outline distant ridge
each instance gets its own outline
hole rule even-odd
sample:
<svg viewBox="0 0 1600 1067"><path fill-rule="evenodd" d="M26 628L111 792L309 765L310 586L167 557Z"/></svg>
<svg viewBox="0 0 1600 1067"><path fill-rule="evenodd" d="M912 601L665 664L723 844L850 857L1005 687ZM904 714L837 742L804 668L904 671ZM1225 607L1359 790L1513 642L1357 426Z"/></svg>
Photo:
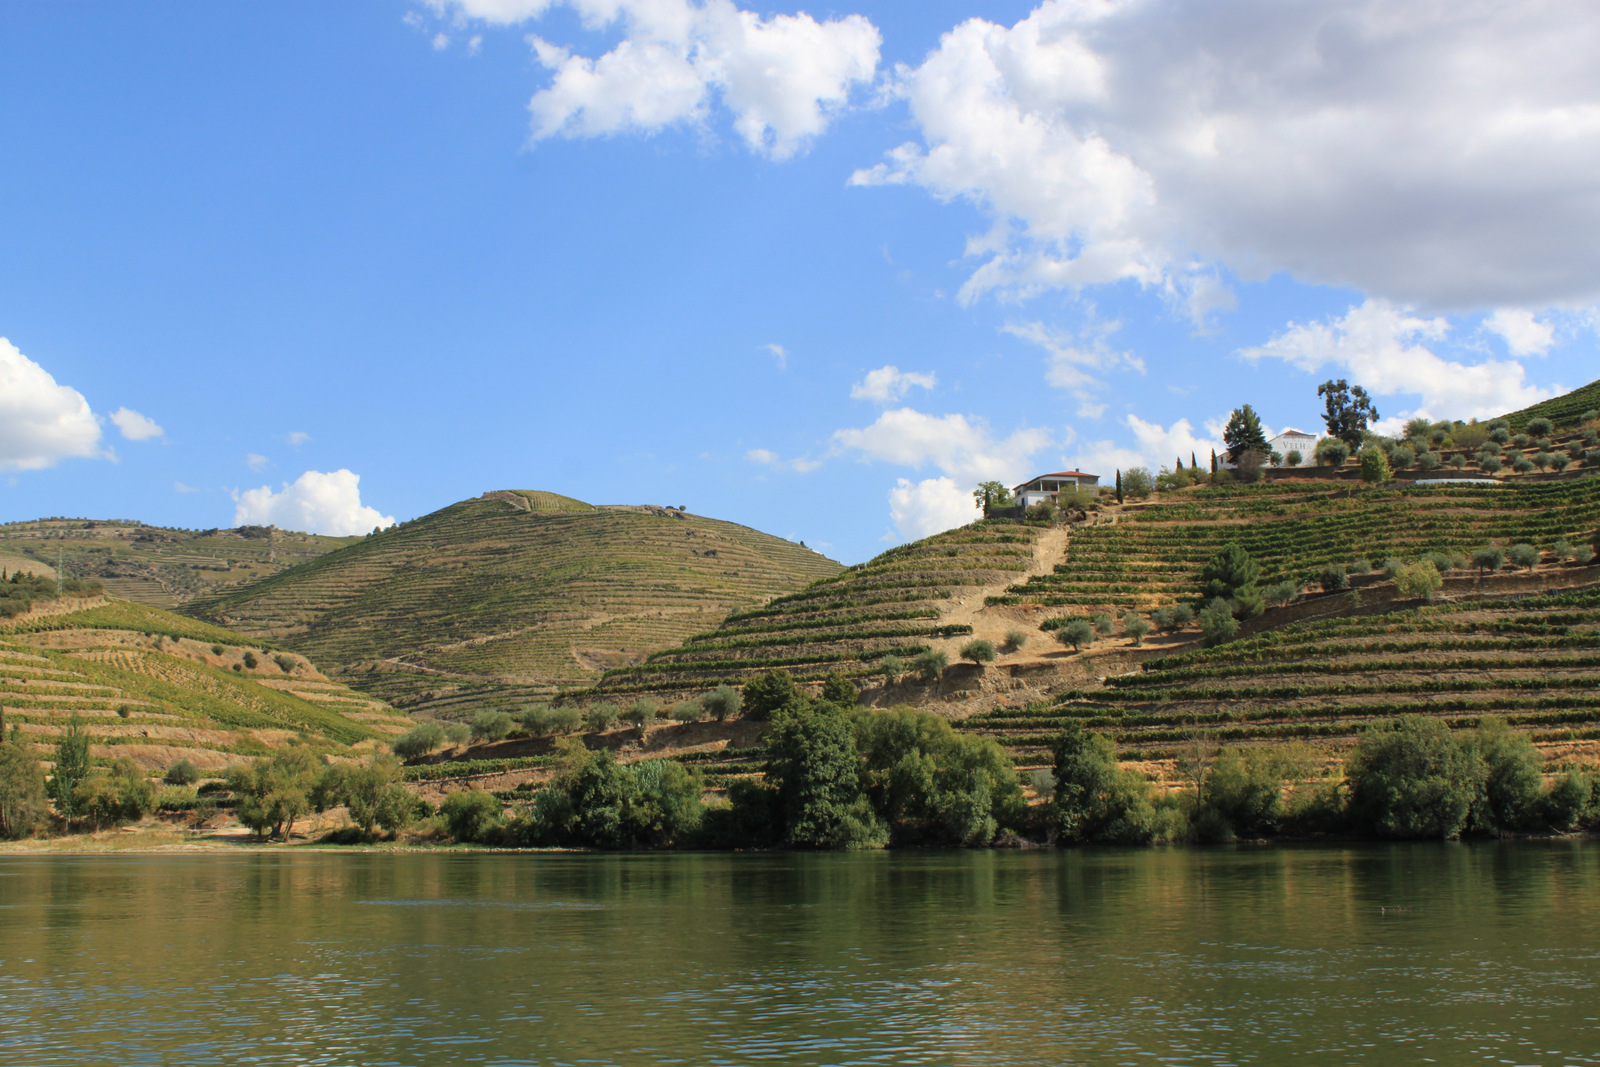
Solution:
<svg viewBox="0 0 1600 1067"><path fill-rule="evenodd" d="M184 611L303 652L352 685L410 711L460 718L485 707L516 707L563 687L591 685L605 669L634 662L719 623L730 612L748 610L839 572L842 566L798 544L738 525L659 506L596 506L554 493L499 489L399 525L248 586L196 600Z"/></svg>

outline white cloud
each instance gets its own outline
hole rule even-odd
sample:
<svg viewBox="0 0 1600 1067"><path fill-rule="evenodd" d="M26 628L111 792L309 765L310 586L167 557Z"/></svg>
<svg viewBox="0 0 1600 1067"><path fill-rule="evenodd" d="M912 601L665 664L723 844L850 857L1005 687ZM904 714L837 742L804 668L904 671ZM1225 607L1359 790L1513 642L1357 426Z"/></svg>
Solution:
<svg viewBox="0 0 1600 1067"><path fill-rule="evenodd" d="M1504 340L1512 356L1544 355L1554 343L1554 327L1550 324L1536 321L1533 312L1523 309L1498 309L1483 322L1484 328L1498 335Z"/></svg>
<svg viewBox="0 0 1600 1067"><path fill-rule="evenodd" d="M814 470L821 465L821 461L803 457L785 461L776 453L770 450L762 448L757 448L746 451L746 460L765 466L778 467L785 467L800 473L806 473Z"/></svg>
<svg viewBox="0 0 1600 1067"><path fill-rule="evenodd" d="M298 447L308 442L312 439L310 434L299 431L294 431L286 434L286 440L289 445L293 447Z"/></svg>
<svg viewBox="0 0 1600 1067"><path fill-rule="evenodd" d="M189 494L203 492L200 488L190 486L180 481L174 483L174 491L183 494Z"/></svg>
<svg viewBox="0 0 1600 1067"><path fill-rule="evenodd" d="M1074 335L1051 329L1038 322L1012 322L1002 327L1003 332L1044 348L1051 355L1046 371L1046 380L1051 386L1066 389L1080 401L1079 415L1099 419L1107 406L1094 400L1094 391L1106 385L1103 378L1091 372L1130 369L1143 375L1146 371L1145 363L1128 352L1112 350L1109 337L1121 327L1118 321L1101 322L1094 320L1091 309L1090 322L1079 334Z"/></svg>
<svg viewBox="0 0 1600 1067"><path fill-rule="evenodd" d="M967 249L983 259L961 291L966 301L998 288L1014 295L1130 279L1149 285L1165 283L1199 265L1221 263L1249 280L1285 270L1310 283L1353 287L1377 297L1444 310L1584 304L1600 296L1600 101L1600 5L1552 3L1385 3L1378 0L1141 0L1047 0L1011 28L974 17L950 30L919 66L898 69L895 89L907 102L920 136L852 177L854 184L913 184L944 200L963 199L986 211L993 227ZM1190 292L1200 314L1226 306L1220 290L1205 285Z"/></svg>
<svg viewBox="0 0 1600 1067"><path fill-rule="evenodd" d="M747 451L746 458L755 463L766 465L774 465L780 462L780 458L776 453L766 449L757 448Z"/></svg>
<svg viewBox="0 0 1600 1067"><path fill-rule="evenodd" d="M853 385L850 392L851 398L869 400L879 403L891 403L903 398L913 386L931 390L937 386L937 377L934 373L902 372L895 365L888 365L868 372L863 380Z"/></svg>
<svg viewBox="0 0 1600 1067"><path fill-rule="evenodd" d="M950 477L939 477L915 482L901 478L889 493L890 516L897 533L903 540L915 540L970 523L979 518L975 500L970 491L961 489Z"/></svg>
<svg viewBox="0 0 1600 1067"><path fill-rule="evenodd" d="M1221 437L1221 419L1208 422L1205 437L1196 431L1188 419L1179 419L1168 428L1130 414L1121 421L1133 436L1134 446L1130 447L1107 440L1089 442L1075 452L1067 461L1073 468L1101 475L1102 484L1111 485L1116 471L1141 466L1157 471L1163 467L1171 468L1179 459L1188 467L1191 458L1207 466L1211 451L1221 452L1224 447Z"/></svg>
<svg viewBox="0 0 1600 1067"><path fill-rule="evenodd" d="M1341 318L1326 322L1294 324L1262 346L1246 349L1241 354L1248 359L1277 358L1313 374L1330 367L1379 396L1412 396L1421 401L1405 415L1458 419L1496 415L1532 404L1551 395L1549 391L1527 384L1521 363L1491 360L1473 364L1449 361L1435 354L1424 342L1444 342L1450 327L1444 318L1424 318L1383 301L1370 299Z"/></svg>
<svg viewBox="0 0 1600 1067"><path fill-rule="evenodd" d="M118 428L124 438L133 441L140 441L162 436L165 432L155 421L129 408L120 407L107 417Z"/></svg>
<svg viewBox="0 0 1600 1067"><path fill-rule="evenodd" d="M786 370L789 353L783 345L775 343L769 343L762 346L762 348L773 356L777 364L779 370Z"/></svg>
<svg viewBox="0 0 1600 1067"><path fill-rule="evenodd" d="M285 483L277 493L267 486L233 494L236 504L235 525L275 525L283 529L337 536L350 536L393 525L396 519L360 502L359 476L346 469L330 472L307 471L293 483Z"/></svg>
<svg viewBox="0 0 1600 1067"><path fill-rule="evenodd" d="M836 447L858 451L864 459L883 461L919 469L931 464L958 481L968 485L991 479L1013 482L1027 476L1032 456L1049 445L1051 438L1044 430L1022 429L1003 439L997 439L984 421L958 414L932 416L907 407L883 412L874 423L864 428L838 430L833 436Z"/></svg>
<svg viewBox="0 0 1600 1067"><path fill-rule="evenodd" d="M775 158L788 158L825 129L833 115L846 107L853 88L874 81L882 37L869 20L858 14L821 22L804 13L763 17L725 0L443 0L433 5L439 13L504 25L536 19L558 5L573 8L591 30L621 26L622 39L610 51L589 58L536 36L528 38L539 63L554 74L550 85L532 96L533 138L602 136L624 132L653 133L675 124L704 122L716 98L731 112L734 129L751 149Z"/></svg>
<svg viewBox="0 0 1600 1067"><path fill-rule="evenodd" d="M254 453L250 453L246 455L245 461L252 471L258 472L266 467L271 462L266 456Z"/></svg>
<svg viewBox="0 0 1600 1067"><path fill-rule="evenodd" d="M67 457L97 457L101 428L85 398L75 389L57 383L47 371L27 357L5 338L0 336L0 470L31 470L47 468Z"/></svg>

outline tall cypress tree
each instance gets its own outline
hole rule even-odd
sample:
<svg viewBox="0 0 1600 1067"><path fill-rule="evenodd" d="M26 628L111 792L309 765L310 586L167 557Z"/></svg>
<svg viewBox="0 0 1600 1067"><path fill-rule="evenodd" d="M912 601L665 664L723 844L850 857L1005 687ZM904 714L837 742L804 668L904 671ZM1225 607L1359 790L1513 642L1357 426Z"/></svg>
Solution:
<svg viewBox="0 0 1600 1067"><path fill-rule="evenodd" d="M48 786L49 797L54 801L58 814L69 820L77 814L77 800L75 793L77 786L89 777L90 769L89 742L82 729L81 721L74 717L58 741L55 764Z"/></svg>

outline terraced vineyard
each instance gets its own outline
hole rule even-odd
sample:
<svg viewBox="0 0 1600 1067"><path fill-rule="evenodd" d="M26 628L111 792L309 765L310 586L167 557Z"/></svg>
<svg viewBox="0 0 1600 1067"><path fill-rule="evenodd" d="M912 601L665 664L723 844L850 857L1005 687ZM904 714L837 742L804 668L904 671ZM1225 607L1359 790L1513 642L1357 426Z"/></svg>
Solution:
<svg viewBox="0 0 1600 1067"><path fill-rule="evenodd" d="M744 527L665 508L600 508L552 494L500 491L447 507L232 593L197 600L185 611L304 653L359 689L409 710L457 719L487 707L516 707L565 687L591 684L607 668L632 663L718 623L731 611L747 611L842 569L810 549Z"/></svg>
<svg viewBox="0 0 1600 1067"><path fill-rule="evenodd" d="M59 561L66 577L97 579L113 596L169 609L196 597L238 587L359 540L252 527L229 530L190 530L150 526L133 520L45 519L0 524L0 569L52 576Z"/></svg>
<svg viewBox="0 0 1600 1067"><path fill-rule="evenodd" d="M1545 548L1561 538L1586 542L1600 523L1600 479L1589 477L1553 482L1518 481L1500 484L1341 488L1311 483L1279 483L1189 490L1176 502L1161 502L1126 511L1119 522L1075 529L1065 559L1051 574L1036 576L989 600L993 604L1064 607L1090 611L1113 605L1143 610L1199 598L1201 569L1226 543L1237 542L1262 566L1262 585L1287 580L1308 585L1327 564L1380 563L1388 557L1411 558L1431 550L1469 551L1485 544L1526 542Z"/></svg>
<svg viewBox="0 0 1600 1067"><path fill-rule="evenodd" d="M1600 409L1600 381L1596 381L1578 389L1509 414L1505 417L1515 430L1523 430L1530 419L1541 416L1552 420L1558 428L1567 426L1575 422L1588 412Z"/></svg>
<svg viewBox="0 0 1600 1067"><path fill-rule="evenodd" d="M1337 752L1373 719L1411 713L1443 717L1457 727L1473 726L1481 715L1495 714L1528 733L1559 762L1600 764L1600 588L1592 587L1525 597L1440 604L1377 616L1353 616L1296 625L1230 644L1148 660L1139 672L1107 678L1103 688L1073 690L1026 708L996 709L960 723L960 729L994 736L1019 753L1040 758L1057 732L1073 721L1114 736L1126 759L1167 759L1199 734L1219 744L1306 740Z"/></svg>
<svg viewBox="0 0 1600 1067"><path fill-rule="evenodd" d="M17 726L42 760L50 760L56 735L75 717L91 738L91 756L100 761L126 755L148 770L160 770L183 757L203 770L214 771L288 743L305 744L320 753L347 755L381 746L411 723L382 704L327 679L301 656L273 650L222 629L143 605L113 600L0 623L0 702L7 730Z"/></svg>
<svg viewBox="0 0 1600 1067"><path fill-rule="evenodd" d="M942 622L952 602L966 591L992 585L1027 572L1033 564L1039 528L1009 524L978 523L889 550L875 558L761 607L729 616L716 629L693 635L679 647L652 655L644 665L609 670L600 685L605 692L688 692L713 686L721 680L737 681L762 670L785 669L804 682L835 672L857 678L874 672L874 662L886 655L913 656L929 647L929 642L971 632L968 625Z"/></svg>

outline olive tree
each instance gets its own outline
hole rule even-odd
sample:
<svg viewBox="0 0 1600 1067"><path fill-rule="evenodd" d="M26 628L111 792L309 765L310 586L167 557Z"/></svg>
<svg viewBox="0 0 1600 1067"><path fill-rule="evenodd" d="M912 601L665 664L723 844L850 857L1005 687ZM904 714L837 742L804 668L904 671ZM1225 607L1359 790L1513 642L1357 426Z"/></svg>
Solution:
<svg viewBox="0 0 1600 1067"><path fill-rule="evenodd" d="M982 639L978 639L969 642L960 649L960 657L975 664L986 664L994 661L996 657L996 649L992 642Z"/></svg>

